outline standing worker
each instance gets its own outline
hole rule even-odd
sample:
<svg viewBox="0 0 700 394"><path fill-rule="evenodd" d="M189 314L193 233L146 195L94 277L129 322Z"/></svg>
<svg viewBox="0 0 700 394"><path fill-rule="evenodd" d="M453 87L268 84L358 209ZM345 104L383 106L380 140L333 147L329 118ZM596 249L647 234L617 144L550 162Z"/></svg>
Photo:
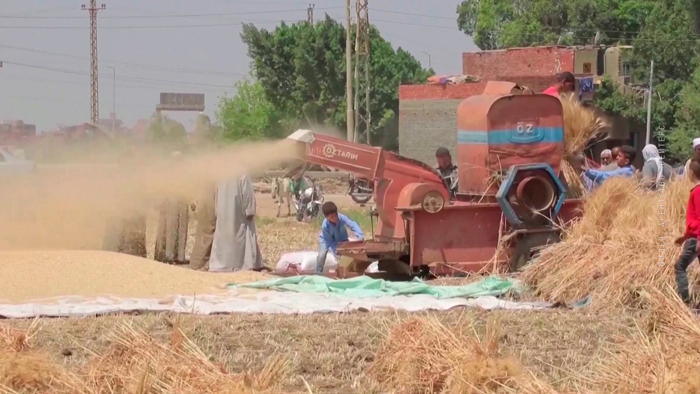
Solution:
<svg viewBox="0 0 700 394"><path fill-rule="evenodd" d="M620 152L620 148L618 147L613 147L611 151L611 160L609 163L602 165L601 166L600 170L605 172L612 171L619 169L619 167L616 161L618 156Z"/></svg>
<svg viewBox="0 0 700 394"><path fill-rule="evenodd" d="M193 206L197 220L197 224L193 248L190 258L190 268L194 270L205 271L209 271L209 265L216 226L216 187L212 185Z"/></svg>
<svg viewBox="0 0 700 394"><path fill-rule="evenodd" d="M642 154L645 161L641 172L638 176L647 187L655 191L662 183L669 181L673 173L672 167L664 162L660 156L658 149L655 145L649 144L643 148Z"/></svg>
<svg viewBox="0 0 700 394"><path fill-rule="evenodd" d="M689 173L689 166L693 158L700 158L700 138L694 138L692 142L694 154L685 164L683 174L685 174L687 179L690 179L688 175Z"/></svg>
<svg viewBox="0 0 700 394"><path fill-rule="evenodd" d="M675 240L675 245L683 245L681 253L674 266L675 276L678 294L684 303L689 304L690 300L688 285L687 269L692 262L698 257L698 236L700 236L700 188L698 187L700 182L700 162L694 159L689 164L688 178L694 184L691 191L686 213L686 229L683 235Z"/></svg>
<svg viewBox="0 0 700 394"><path fill-rule="evenodd" d="M630 146L623 146L620 150L620 152L617 157L617 164L619 168L613 171L603 171L590 169L586 166L582 167L584 175L597 184L602 184L607 179L611 177L631 177L635 176L635 170L631 163L633 162L636 157L636 152L634 148Z"/></svg>
<svg viewBox="0 0 700 394"><path fill-rule="evenodd" d="M317 275L323 274L326 259L328 251L335 255L336 249L340 242L347 242L349 239L347 228L349 227L359 240L363 240L363 233L358 223L339 213L336 205L332 202L328 201L323 204L321 209L325 217L319 236L319 252L317 257L316 270Z"/></svg>
<svg viewBox="0 0 700 394"><path fill-rule="evenodd" d="M452 196L458 191L458 170L457 166L453 164L450 152L446 147L439 147L436 151L436 164L435 168L440 174L445 181Z"/></svg>
<svg viewBox="0 0 700 394"><path fill-rule="evenodd" d="M189 204L185 201L169 198L165 200L160 208L154 256L155 260L171 264L182 264L186 263L185 253L188 235L189 219ZM172 157L177 160L181 157L180 152L173 152Z"/></svg>
<svg viewBox="0 0 700 394"><path fill-rule="evenodd" d="M253 184L248 175L242 175L219 183L217 190L215 207L216 223L209 265L209 272L230 272L242 270L262 270L262 259L257 240L257 233L255 224L256 204Z"/></svg>
<svg viewBox="0 0 700 394"><path fill-rule="evenodd" d="M551 96L558 97L562 94L570 93L574 91L576 82L575 78L573 74L569 72L563 72L558 74L556 78L557 80L556 84L546 89L543 93Z"/></svg>

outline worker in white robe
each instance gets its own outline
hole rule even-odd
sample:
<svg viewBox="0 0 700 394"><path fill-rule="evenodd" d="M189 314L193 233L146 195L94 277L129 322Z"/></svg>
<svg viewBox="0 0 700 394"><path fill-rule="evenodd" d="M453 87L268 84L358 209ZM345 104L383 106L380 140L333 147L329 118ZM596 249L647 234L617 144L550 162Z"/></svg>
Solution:
<svg viewBox="0 0 700 394"><path fill-rule="evenodd" d="M254 219L256 211L256 206L253 183L247 175L220 182L217 189L215 209L216 213L216 223L209 267L209 272L229 272L241 270L257 270L262 268L262 257L258 246L256 228Z"/></svg>

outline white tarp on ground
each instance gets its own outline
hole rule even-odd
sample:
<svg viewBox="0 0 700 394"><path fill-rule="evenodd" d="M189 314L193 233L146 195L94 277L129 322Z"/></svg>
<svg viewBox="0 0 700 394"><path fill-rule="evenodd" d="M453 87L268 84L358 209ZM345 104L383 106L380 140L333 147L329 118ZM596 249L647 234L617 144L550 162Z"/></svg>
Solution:
<svg viewBox="0 0 700 394"><path fill-rule="evenodd" d="M267 291L256 293L238 294L234 289L230 295L220 296L209 295L195 296L178 296L167 299L131 299L111 297L95 298L68 297L44 303L10 304L0 304L0 317L13 318L89 316L114 313L151 312L172 312L207 315L214 314L248 313L253 314L296 314L329 313L361 311L418 311L435 310L442 311L460 307L478 307L483 309L538 310L550 308L553 304L540 302L514 302L501 300L492 296L486 296L470 299L459 298L437 299L429 295L395 296L362 299L348 298L326 294Z"/></svg>

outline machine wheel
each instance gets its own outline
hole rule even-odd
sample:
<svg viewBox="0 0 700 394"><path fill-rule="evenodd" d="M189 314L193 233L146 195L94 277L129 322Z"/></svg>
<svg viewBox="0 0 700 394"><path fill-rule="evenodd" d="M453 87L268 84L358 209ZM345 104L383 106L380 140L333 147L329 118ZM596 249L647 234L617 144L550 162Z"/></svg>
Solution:
<svg viewBox="0 0 700 394"><path fill-rule="evenodd" d="M407 264L398 260L380 260L378 263L378 267L379 271L384 271L384 272L401 274L410 275L413 273L411 267Z"/></svg>

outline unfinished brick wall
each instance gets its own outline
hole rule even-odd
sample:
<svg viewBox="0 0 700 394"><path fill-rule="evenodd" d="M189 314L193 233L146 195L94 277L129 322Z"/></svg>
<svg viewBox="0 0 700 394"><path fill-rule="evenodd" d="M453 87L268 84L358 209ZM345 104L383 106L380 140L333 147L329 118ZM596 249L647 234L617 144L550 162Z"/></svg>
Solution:
<svg viewBox="0 0 700 394"><path fill-rule="evenodd" d="M479 76L484 80L496 80L505 76L552 76L565 71L574 72L574 49L559 47L532 47L528 48L516 48L503 50L463 53L462 57L463 65L463 74Z"/></svg>
<svg viewBox="0 0 700 394"><path fill-rule="evenodd" d="M456 161L457 132L456 115L457 107L465 98L482 93L486 83L475 83L470 84L439 86L433 85L405 85L400 87L399 92L400 103L399 112L399 149L401 155L422 161L430 165L436 164L434 154L436 149L441 146L448 148Z"/></svg>

